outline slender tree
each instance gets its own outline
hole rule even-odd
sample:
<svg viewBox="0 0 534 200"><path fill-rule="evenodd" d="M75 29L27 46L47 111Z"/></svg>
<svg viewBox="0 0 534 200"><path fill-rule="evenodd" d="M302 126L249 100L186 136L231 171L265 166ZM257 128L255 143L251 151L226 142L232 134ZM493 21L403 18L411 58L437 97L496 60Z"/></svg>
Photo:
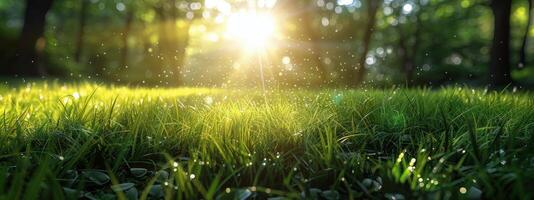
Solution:
<svg viewBox="0 0 534 200"><path fill-rule="evenodd" d="M413 32L410 33L408 30L404 29L400 24L396 26L398 31L399 37L398 41L400 58L402 68L400 70L404 72L405 78L405 84L409 87L413 86L415 80L413 76L415 69L417 57L417 52L419 48L419 44L421 39L421 35L423 26L421 18L422 10L417 10L415 15L413 24L408 24L408 26L413 26L414 28ZM419 8L422 6L421 1L415 1L415 2ZM412 40L414 42L408 42Z"/></svg>
<svg viewBox="0 0 534 200"><path fill-rule="evenodd" d="M369 51L372 37L375 31L376 18L379 7L381 2L376 0L367 0L367 24L364 30L365 31L363 37L362 42L363 50L360 58L358 62L356 72L356 76L352 86L357 86L363 83L363 81L365 78L366 70L365 66L366 66L367 55Z"/></svg>
<svg viewBox="0 0 534 200"><path fill-rule="evenodd" d="M44 33L46 22L46 16L53 3L53 0L26 0L26 6L24 16L24 23L19 38L16 51L12 61L4 71L4 73L11 74L15 74L31 76L46 75L46 71L41 62L41 58L46 42L44 37Z"/></svg>
<svg viewBox="0 0 534 200"><path fill-rule="evenodd" d="M317 10L314 3L312 1L304 0L278 0L274 8L274 9L278 14L280 21L286 22L288 26L283 26L286 36L286 41L285 46L287 53L291 55L294 59L299 61L298 66L302 69L304 73L309 74L315 78L309 80L315 79L314 82L308 82L308 83L320 85L326 83L328 79L328 75L326 67L321 58L322 53L321 42L321 35L314 25L316 18Z"/></svg>
<svg viewBox="0 0 534 200"><path fill-rule="evenodd" d="M89 0L80 0L81 4L79 16L79 27L76 44L75 57L75 61L79 63L80 62L83 51L84 46L84 42L85 30L87 18L89 4Z"/></svg>
<svg viewBox="0 0 534 200"><path fill-rule="evenodd" d="M532 19L532 14L533 4L532 0L527 0L528 4L528 14L527 25L523 36L522 43L519 54L519 59L518 68L521 69L526 65L526 49L528 40L528 36L530 31Z"/></svg>
<svg viewBox="0 0 534 200"><path fill-rule="evenodd" d="M500 87L508 85L512 83L510 63L510 28L511 10L512 0L492 0L490 6L492 10L494 17L494 36L492 45L491 50L491 58L490 62L489 75L490 85L493 87Z"/></svg>
<svg viewBox="0 0 534 200"><path fill-rule="evenodd" d="M317 31L313 29L313 19L314 17L312 12L314 11L313 4L306 4L303 6L305 10L298 15L301 24L304 38L303 38L309 47L309 56L312 63L312 70L316 71L318 75L320 84L325 84L328 80L328 74L325 66L321 58L321 53L320 36Z"/></svg>
<svg viewBox="0 0 534 200"><path fill-rule="evenodd" d="M172 71L176 71L179 74L173 78L177 84L181 84L180 75L179 75L185 66L186 53L186 49L189 44L189 30L190 26L189 21L186 21L183 26L180 26L178 30L177 23L180 19L182 12L174 6L171 6L169 17L169 23L167 24L169 33L168 35L169 51L170 66L173 68ZM171 5L175 5L177 2L177 0L170 0Z"/></svg>
<svg viewBox="0 0 534 200"><path fill-rule="evenodd" d="M122 46L121 50L120 67L124 67L127 66L128 62L129 47L128 42L129 37L133 21L134 13L133 9L128 9L127 13L126 13L124 29L121 34L122 36L122 42L123 46Z"/></svg>

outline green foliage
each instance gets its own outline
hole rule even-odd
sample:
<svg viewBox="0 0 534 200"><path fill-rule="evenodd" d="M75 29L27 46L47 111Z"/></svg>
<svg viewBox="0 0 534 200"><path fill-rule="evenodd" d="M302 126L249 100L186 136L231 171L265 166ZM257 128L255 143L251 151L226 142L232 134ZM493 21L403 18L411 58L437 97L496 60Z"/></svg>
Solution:
<svg viewBox="0 0 534 200"><path fill-rule="evenodd" d="M329 85L342 86L354 81L360 58L370 58L366 65L367 84L378 86L407 83L409 78L416 85L434 86L461 82L473 85L483 85L487 80L487 67L492 36L492 14L486 0L414 0L382 1L375 22L369 21L367 0L355 0L351 5L340 5L336 0L304 1L293 1L279 0L274 8L263 8L259 10L270 12L276 17L279 36L272 44L264 61L268 71L265 75L270 84L288 87L312 85L321 79ZM174 0L146 0L142 1L124 0L115 1L91 0L87 5L85 33L81 39L83 46L78 49L82 3L89 0L70 1L54 0L54 6L47 15L46 37L47 41L43 61L51 75L80 77L126 83L142 83L161 86L176 85L207 86L231 84L243 85L254 84L256 79L236 79L235 74L244 73L248 78L257 73L253 70L249 72L244 69L257 69L256 59L244 58L248 50L238 49L236 43L225 38L225 20L229 15L213 7L207 8L204 1ZM0 42L8 47L0 50L0 62L6 63L16 47L17 35L22 27L24 6L24 1L7 0L0 3ZM526 1L514 1L512 11L511 49L512 66L516 66L521 42L528 16ZM376 23L369 52L363 52L364 34L368 23ZM232 12L249 8L249 4L243 1L225 0ZM518 76L519 83L531 84L527 77ZM290 65L281 62L286 57L291 59ZM534 48L528 42L527 53ZM527 68L533 60L527 56ZM78 51L82 52L78 61L75 55ZM411 9L403 10L408 5Z"/></svg>

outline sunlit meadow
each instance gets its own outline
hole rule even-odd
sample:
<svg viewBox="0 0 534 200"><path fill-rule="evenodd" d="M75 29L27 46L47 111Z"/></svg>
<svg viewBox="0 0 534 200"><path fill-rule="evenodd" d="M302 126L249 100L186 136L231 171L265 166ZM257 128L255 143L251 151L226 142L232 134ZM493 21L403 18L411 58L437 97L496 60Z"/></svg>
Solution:
<svg viewBox="0 0 534 200"><path fill-rule="evenodd" d="M534 199L534 79L533 38L534 0L172 0L0 0L0 200L36 199L133 200L142 199L268 200L297 199L309 200L374 199L404 200L409 199Z"/></svg>
<svg viewBox="0 0 534 200"><path fill-rule="evenodd" d="M489 197L508 198L532 198L531 181L534 177L533 166L532 135L534 112L532 95L527 93L496 92L461 88L446 88L436 91L425 89L412 90L391 88L386 90L280 90L263 92L255 90L223 89L157 89L117 87L87 83L67 84L55 82L43 82L2 89L0 107L2 114L0 126L2 144L0 148L1 173L8 174L0 179L0 197L4 199L67 198L106 199L120 198L235 199L257 198L288 199L371 199L376 198L405 199L423 198L436 199L468 199Z"/></svg>

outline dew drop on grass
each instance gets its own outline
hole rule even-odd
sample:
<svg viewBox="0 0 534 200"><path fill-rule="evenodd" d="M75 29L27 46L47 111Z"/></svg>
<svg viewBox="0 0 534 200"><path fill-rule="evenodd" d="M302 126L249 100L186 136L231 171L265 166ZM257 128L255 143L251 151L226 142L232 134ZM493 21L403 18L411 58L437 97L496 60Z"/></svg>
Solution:
<svg viewBox="0 0 534 200"><path fill-rule="evenodd" d="M80 94L78 92L74 92L72 95L74 98L76 100L80 98Z"/></svg>
<svg viewBox="0 0 534 200"><path fill-rule="evenodd" d="M213 98L210 96L208 96L204 98L204 102L208 105L212 105L213 103Z"/></svg>
<svg viewBox="0 0 534 200"><path fill-rule="evenodd" d="M196 179L194 178L196 177L195 174L190 174L189 179L190 177L190 180Z"/></svg>
<svg viewBox="0 0 534 200"><path fill-rule="evenodd" d="M412 158L409 164L411 166L413 166L415 164L416 160L416 158Z"/></svg>
<svg viewBox="0 0 534 200"><path fill-rule="evenodd" d="M468 190L464 187L461 187L459 190L459 191L461 194L465 194L467 191Z"/></svg>

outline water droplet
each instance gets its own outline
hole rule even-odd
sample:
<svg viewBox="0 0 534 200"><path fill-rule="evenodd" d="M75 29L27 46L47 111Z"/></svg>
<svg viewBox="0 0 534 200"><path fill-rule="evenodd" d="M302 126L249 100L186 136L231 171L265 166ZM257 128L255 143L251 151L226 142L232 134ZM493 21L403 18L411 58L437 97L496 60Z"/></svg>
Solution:
<svg viewBox="0 0 534 200"><path fill-rule="evenodd" d="M74 92L72 95L74 98L76 100L80 98L80 94L78 92Z"/></svg>
<svg viewBox="0 0 534 200"><path fill-rule="evenodd" d="M209 96L204 98L204 102L209 105L213 104L213 98Z"/></svg>

